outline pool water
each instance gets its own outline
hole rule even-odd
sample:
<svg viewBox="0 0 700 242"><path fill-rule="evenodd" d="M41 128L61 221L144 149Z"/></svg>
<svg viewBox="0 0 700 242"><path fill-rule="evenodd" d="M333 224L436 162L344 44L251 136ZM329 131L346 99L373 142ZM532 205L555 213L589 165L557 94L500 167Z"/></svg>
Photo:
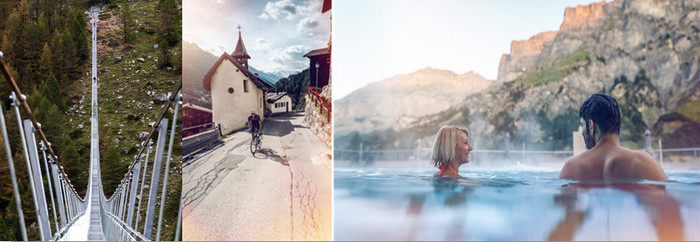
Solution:
<svg viewBox="0 0 700 242"><path fill-rule="evenodd" d="M433 177L435 169L372 168L368 169L336 168L334 184L334 239L339 240L665 240L700 240L700 171L667 171L670 182L632 181L616 181L612 183L589 182L585 183L557 179L559 170L522 167L495 169L464 168L460 173L465 178L455 179L437 179Z"/></svg>

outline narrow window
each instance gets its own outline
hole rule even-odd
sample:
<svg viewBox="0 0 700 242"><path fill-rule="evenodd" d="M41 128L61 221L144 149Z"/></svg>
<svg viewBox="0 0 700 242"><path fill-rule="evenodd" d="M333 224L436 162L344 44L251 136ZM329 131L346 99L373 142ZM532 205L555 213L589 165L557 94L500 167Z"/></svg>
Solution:
<svg viewBox="0 0 700 242"><path fill-rule="evenodd" d="M244 80L244 92L246 93L250 92L249 91L247 83L247 80Z"/></svg>

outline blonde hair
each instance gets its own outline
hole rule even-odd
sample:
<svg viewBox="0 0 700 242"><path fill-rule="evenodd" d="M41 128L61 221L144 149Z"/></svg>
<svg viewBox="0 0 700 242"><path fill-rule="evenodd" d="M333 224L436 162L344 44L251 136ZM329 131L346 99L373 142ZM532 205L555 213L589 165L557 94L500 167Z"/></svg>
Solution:
<svg viewBox="0 0 700 242"><path fill-rule="evenodd" d="M454 158L454 151L457 144L457 139L460 133L460 132L464 132L468 137L469 134L468 129L456 126L444 125L446 126L441 127L436 136L434 141L431 162L435 167L439 167L443 165L447 165L448 162Z"/></svg>

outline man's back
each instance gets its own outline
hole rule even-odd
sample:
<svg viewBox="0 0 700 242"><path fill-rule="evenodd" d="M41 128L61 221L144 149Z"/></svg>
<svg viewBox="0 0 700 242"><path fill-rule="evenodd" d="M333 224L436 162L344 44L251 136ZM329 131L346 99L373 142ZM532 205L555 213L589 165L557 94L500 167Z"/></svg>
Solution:
<svg viewBox="0 0 700 242"><path fill-rule="evenodd" d="M662 168L649 154L637 151L633 151L615 144L608 144L595 147L579 155L569 158L566 162L560 173L560 179L589 180L630 179L643 179L660 181L666 179L666 175Z"/></svg>

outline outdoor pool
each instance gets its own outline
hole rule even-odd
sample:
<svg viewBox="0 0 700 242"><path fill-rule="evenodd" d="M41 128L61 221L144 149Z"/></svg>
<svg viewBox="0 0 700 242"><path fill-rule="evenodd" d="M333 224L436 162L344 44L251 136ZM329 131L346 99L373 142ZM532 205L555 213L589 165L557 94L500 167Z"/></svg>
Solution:
<svg viewBox="0 0 700 242"><path fill-rule="evenodd" d="M617 181L613 183L583 183L557 179L559 170L519 166L508 168L475 168L464 165L460 173L463 179L436 179L432 176L436 169L370 168L336 168L334 184L334 239L339 240L587 240L700 240L700 170L667 170L670 182L630 181Z"/></svg>

